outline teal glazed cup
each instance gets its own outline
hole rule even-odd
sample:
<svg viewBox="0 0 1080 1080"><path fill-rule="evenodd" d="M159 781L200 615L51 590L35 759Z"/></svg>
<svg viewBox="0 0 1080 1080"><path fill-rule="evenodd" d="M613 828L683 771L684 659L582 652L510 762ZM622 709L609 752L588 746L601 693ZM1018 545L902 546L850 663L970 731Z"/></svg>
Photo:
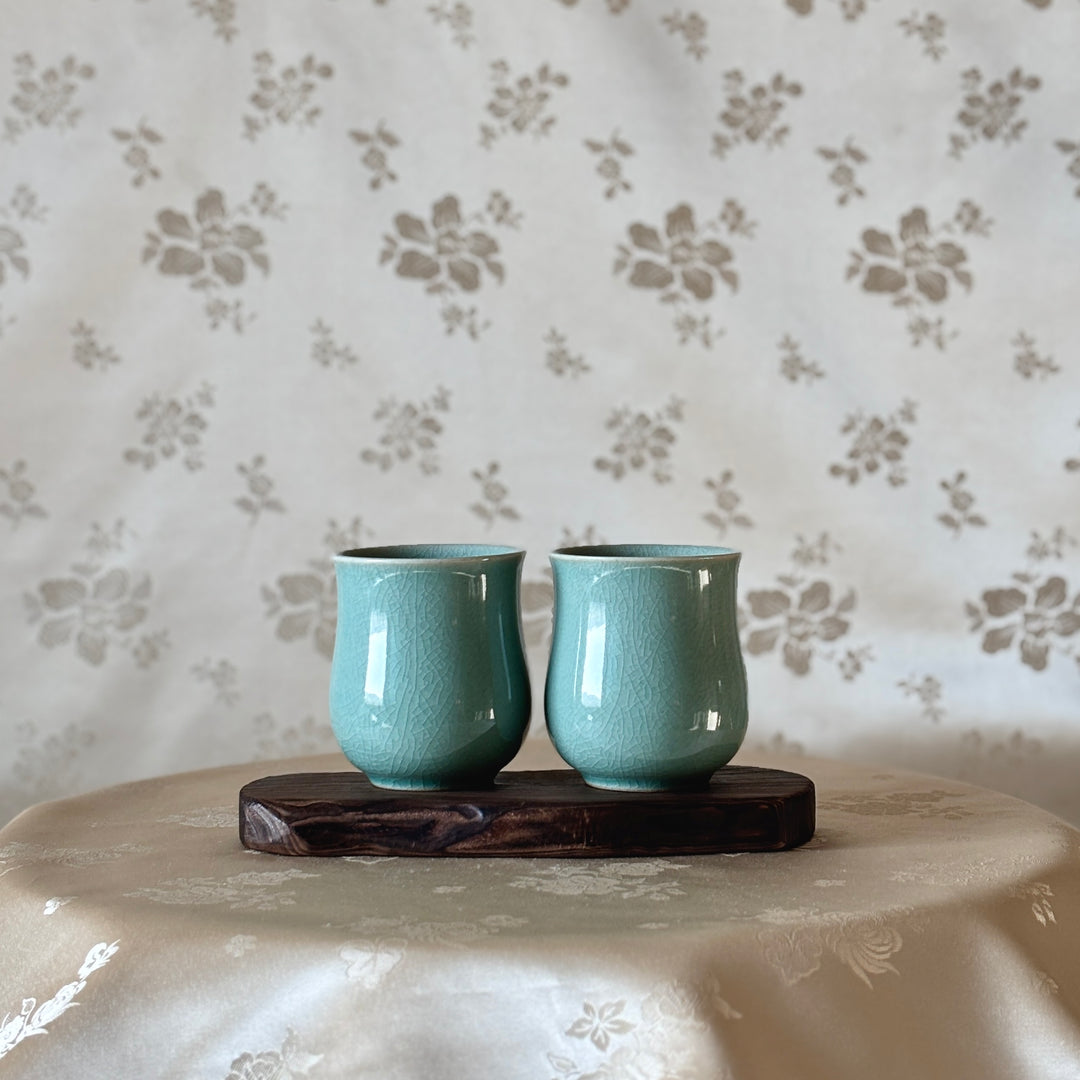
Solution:
<svg viewBox="0 0 1080 1080"><path fill-rule="evenodd" d="M726 548L664 545L609 545L562 548L551 554L555 589L554 633L546 686L545 706L550 737L561 756L593 787L632 792L701 788L739 749L747 727L747 680L739 643L736 595L740 553Z"/></svg>
<svg viewBox="0 0 1080 1080"><path fill-rule="evenodd" d="M408 545L350 550L335 556L338 603L338 619L330 682L330 714L334 734L348 759L379 787L412 790L462 789L490 785L498 771L516 755L528 725L531 701L521 633L519 583L524 552L512 548L477 545Z"/></svg>

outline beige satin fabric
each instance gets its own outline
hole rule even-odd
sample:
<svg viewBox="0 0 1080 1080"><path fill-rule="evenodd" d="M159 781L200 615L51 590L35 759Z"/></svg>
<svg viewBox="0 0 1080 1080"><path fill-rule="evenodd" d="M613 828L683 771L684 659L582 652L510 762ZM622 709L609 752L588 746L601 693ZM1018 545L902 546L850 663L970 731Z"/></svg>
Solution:
<svg viewBox="0 0 1080 1080"><path fill-rule="evenodd" d="M0 833L0 1017L0 1075L20 1079L77 1076L174 1080L261 1080L265 1077L510 1080L543 1078L865 1080L951 1077L985 1080L1074 1080L1080 1073L1080 833L1044 812L1008 797L933 777L805 759L798 763L818 784L819 828L805 848L778 854L613 860L289 859L243 851L237 840L236 795L243 782L268 772L341 769L343 758L319 757L208 771L137 783L28 810ZM536 743L517 766L553 765L550 748Z"/></svg>

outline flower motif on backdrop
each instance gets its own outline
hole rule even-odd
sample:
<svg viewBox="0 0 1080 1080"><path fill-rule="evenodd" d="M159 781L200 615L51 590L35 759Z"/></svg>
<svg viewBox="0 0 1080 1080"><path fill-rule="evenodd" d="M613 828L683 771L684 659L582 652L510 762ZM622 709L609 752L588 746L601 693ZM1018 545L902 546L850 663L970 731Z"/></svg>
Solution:
<svg viewBox="0 0 1080 1080"><path fill-rule="evenodd" d="M729 469L722 472L718 477L705 479L705 485L713 494L714 507L702 515L703 519L716 530L721 539L731 527L749 528L753 527L753 520L741 509L742 497L733 489L734 471Z"/></svg>
<svg viewBox="0 0 1080 1080"><path fill-rule="evenodd" d="M632 185L623 175L623 159L634 155L635 151L631 144L616 130L608 140L588 139L584 140L584 144L589 151L600 158L595 170L606 184L604 195L606 199L612 199L621 192L628 192L632 190Z"/></svg>
<svg viewBox="0 0 1080 1080"><path fill-rule="evenodd" d="M161 173L151 159L150 147L164 142L163 136L157 131L149 126L145 120L140 119L133 129L112 128L112 136L125 146L123 161L133 171L132 182L133 187L140 187L149 179L161 179Z"/></svg>
<svg viewBox="0 0 1080 1080"><path fill-rule="evenodd" d="M1068 582L1058 573L1046 573L1039 565L1047 561L1064 559L1067 548L1076 546L1076 541L1059 528L1048 541L1035 534L1028 549L1029 567L1012 575L1014 584L984 591L978 603L966 602L964 608L971 622L970 632L982 634L982 650L987 653L999 653L1018 646L1021 662L1037 672L1045 671L1054 652L1080 662L1080 646L1075 638L1080 630L1080 591L1075 592L1070 600Z"/></svg>
<svg viewBox="0 0 1080 1080"><path fill-rule="evenodd" d="M41 519L48 516L46 510L34 500L36 486L28 479L26 462L19 458L8 468L0 468L0 482L6 489L6 499L0 502L0 515L9 521L13 529L18 527L25 518Z"/></svg>
<svg viewBox="0 0 1080 1080"><path fill-rule="evenodd" d="M414 460L421 474L429 476L439 472L440 464L438 440L443 433L443 423L438 414L450 412L450 392L440 384L429 398L414 402L400 402L392 396L380 401L373 414L373 420L383 422L384 428L375 447L367 447L360 453L361 460L387 471L396 464Z"/></svg>
<svg viewBox="0 0 1080 1080"><path fill-rule="evenodd" d="M837 204L843 206L854 198L865 197L866 191L858 184L856 172L857 167L868 163L870 159L866 152L857 146L850 136L840 148L818 147L817 154L832 165L828 177L829 181L839 189Z"/></svg>
<svg viewBox="0 0 1080 1080"><path fill-rule="evenodd" d="M850 647L841 655L833 644L851 631L851 614L856 606L856 591L851 588L841 591L831 582L810 572L811 567L828 565L832 554L841 551L827 533L810 542L798 536L792 558L793 570L776 575L778 588L747 590L745 604L739 604L738 614L744 652L752 657L774 652L779 645L783 664L795 676L805 676L810 673L813 659L834 661L845 680L852 681L873 657L869 646Z"/></svg>
<svg viewBox="0 0 1080 1080"><path fill-rule="evenodd" d="M706 41L708 29L707 21L699 13L691 11L684 16L680 9L662 17L661 22L670 34L681 36L685 44L685 52L698 61L703 60L709 50Z"/></svg>
<svg viewBox="0 0 1080 1080"><path fill-rule="evenodd" d="M235 24L237 0L190 0L190 6L198 16L207 16L214 25L214 35L221 38L225 43L229 43L239 30Z"/></svg>
<svg viewBox="0 0 1080 1080"><path fill-rule="evenodd" d="M985 527L988 523L983 515L974 511L975 498L967 488L967 473L961 470L956 473L952 480L941 479L939 487L948 494L949 504L948 510L938 515L936 519L953 533L958 538L966 527Z"/></svg>
<svg viewBox="0 0 1080 1080"><path fill-rule="evenodd" d="M208 427L204 412L215 405L213 388L205 382L196 392L183 398L165 398L157 392L144 399L135 415L137 420L146 421L146 429L139 446L126 449L122 457L127 463L140 465L147 470L154 468L158 463L174 458L182 462L189 471L197 471L203 467L202 438Z"/></svg>
<svg viewBox="0 0 1080 1080"><path fill-rule="evenodd" d="M482 123L480 127L480 146L490 149L498 139L506 135L531 133L537 139L549 135L556 122L556 117L547 112L553 93L569 86L569 76L552 70L548 63L541 64L534 75L522 75L513 79L509 65L504 59L491 64L492 78L495 84L493 94L486 106L488 113L496 120L496 124Z"/></svg>
<svg viewBox="0 0 1080 1080"><path fill-rule="evenodd" d="M490 461L485 469L474 469L471 473L472 477L480 486L480 500L471 504L469 510L485 521L485 527L490 528L501 519L516 521L520 519L520 513L507 501L510 494L508 487L499 477L501 466L498 461Z"/></svg>
<svg viewBox="0 0 1080 1080"><path fill-rule="evenodd" d="M899 21L898 26L904 30L906 37L915 37L923 42L923 53L935 61L940 60L948 50L945 44L946 22L940 15L930 12L920 21L917 12Z"/></svg>
<svg viewBox="0 0 1080 1080"><path fill-rule="evenodd" d="M26 254L26 242L21 232L8 222L17 221L44 222L48 209L41 205L35 192L26 185L21 184L16 187L6 205L0 205L0 286L10 279L12 271L27 280L31 274L31 265Z"/></svg>
<svg viewBox="0 0 1080 1080"><path fill-rule="evenodd" d="M249 102L259 110L259 115L245 115L243 119L244 137L252 141L275 123L303 129L314 125L323 110L312 101L318 85L316 79L327 80L333 76L333 68L328 64L319 61L309 52L299 63L283 66L275 77L273 55L266 50L254 55L254 70L256 77L256 90L249 96Z"/></svg>
<svg viewBox="0 0 1080 1080"><path fill-rule="evenodd" d="M1047 376L1060 373L1061 369L1055 362L1052 356L1040 356L1037 350L1035 339L1021 330L1010 344L1017 350L1014 356L1014 369L1022 378L1030 380L1036 377L1044 380Z"/></svg>
<svg viewBox="0 0 1080 1080"><path fill-rule="evenodd" d="M1025 75L1020 67L1016 67L1004 78L996 80L988 85L983 93L982 85L984 77L979 68L973 67L963 72L961 79L965 102L955 118L964 130L949 136L950 156L959 159L965 150L976 144L979 140L992 141L999 139L1006 145L1017 141L1027 125L1027 120L1016 117L1025 93L1038 91L1042 81L1036 76Z"/></svg>
<svg viewBox="0 0 1080 1080"><path fill-rule="evenodd" d="M1070 158L1067 167L1067 173L1072 179L1080 180L1080 140L1056 140L1055 145L1058 150ZM1080 199L1080 183L1073 193Z"/></svg>
<svg viewBox="0 0 1080 1080"><path fill-rule="evenodd" d="M885 417L875 415L868 417L860 410L848 415L840 430L842 435L855 434L844 463L834 463L829 466L829 474L835 477L844 478L852 485L857 484L863 475L870 476L882 470L890 486L896 487L907 483L907 474L902 458L911 440L903 428L916 422L916 403L906 399L899 408Z"/></svg>
<svg viewBox="0 0 1080 1080"><path fill-rule="evenodd" d="M144 263L156 261L158 271L165 275L190 279L190 288L208 293L205 312L213 328L228 320L239 333L250 318L239 303L230 305L215 294L222 287L236 288L248 281L248 267L253 266L267 276L270 272L270 260L264 249L266 235L246 219L256 212L261 216L283 219L287 208L266 184L258 184L248 202L228 210L224 194L218 188L209 188L197 198L192 216L170 208L160 211L157 216L158 231L148 231L141 258Z"/></svg>
<svg viewBox="0 0 1080 1080"><path fill-rule="evenodd" d="M337 601L333 554L362 545L364 536L370 532L359 518L354 518L345 528L341 527L332 519L323 541L325 552L323 556L309 560L307 570L279 575L275 586L263 585L261 591L266 608L266 617L276 620L275 635L284 642L293 642L311 637L316 651L328 660L332 659L336 625Z"/></svg>
<svg viewBox="0 0 1080 1080"><path fill-rule="evenodd" d="M915 207L901 217L897 236L871 227L862 233L862 250L853 250L846 276L849 280L858 278L864 291L892 296L894 306L910 310L908 329L915 346L928 339L941 350L955 333L947 331L942 319L931 320L921 312L926 303L939 304L948 298L950 279L970 291L973 285L973 277L967 266L968 252L952 238L959 232L987 236L992 223L973 202L962 202L952 220L935 229L931 228L927 211L921 207Z"/></svg>
<svg viewBox="0 0 1080 1080"><path fill-rule="evenodd" d="M800 345L789 334L785 335L777 345L781 353L780 374L789 382L796 383L802 380L808 385L825 377L825 372L816 361L804 359Z"/></svg>
<svg viewBox="0 0 1080 1080"><path fill-rule="evenodd" d="M738 287L738 276L733 265L735 252L716 236L719 232L751 238L756 223L749 220L743 207L733 200L727 200L720 214L698 226L693 208L684 202L666 213L663 234L653 226L638 221L628 226L629 244L618 244L614 272L617 276L629 270L627 281L632 287L658 291L660 301L676 308L675 327L680 336L680 345L695 339L710 348L717 332L710 325L709 316L699 317L689 310L689 305L711 301L720 282L735 293Z"/></svg>
<svg viewBox="0 0 1080 1080"><path fill-rule="evenodd" d="M725 73L724 77L727 106L718 116L726 130L713 136L712 153L722 159L734 147L742 142L758 143L770 149L782 145L790 131L790 126L778 122L789 100L802 95L802 86L796 82L790 82L780 73L776 73L768 82L749 86L743 73L737 69Z"/></svg>
<svg viewBox="0 0 1080 1080"><path fill-rule="evenodd" d="M113 347L101 343L94 328L80 320L72 327L71 334L75 341L72 350L71 358L73 362L87 370L107 371L113 365L119 363L121 359Z"/></svg>
<svg viewBox="0 0 1080 1080"><path fill-rule="evenodd" d="M599 471L608 473L614 480L620 480L630 472L649 470L654 481L659 484L669 483L672 478L670 452L677 440L674 424L684 420L684 401L673 396L666 405L650 414L642 410L635 411L626 406L614 408L604 426L615 433L616 439L609 452L611 456L595 458L594 467Z"/></svg>
<svg viewBox="0 0 1080 1080"><path fill-rule="evenodd" d="M153 588L150 576L144 573L136 574L126 567L110 565L126 545L131 535L122 521L117 521L109 532L94 524L85 545L86 557L71 566L71 576L42 580L35 591L24 594L28 623L37 627L37 641L46 648L52 649L74 640L76 654L89 665L99 667L105 663L110 647L130 652L139 667L146 668L157 660L168 645L167 631L153 631L136 638L133 633L147 621Z"/></svg>
<svg viewBox="0 0 1080 1080"><path fill-rule="evenodd" d="M520 218L504 195L497 191L491 193L485 211L463 216L459 199L453 195L447 195L433 205L430 223L404 211L394 217L395 234L384 234L384 245L379 257L380 264L394 263L394 271L399 277L426 282L425 292L440 298L447 335L463 328L474 341L488 324L480 323L476 307L466 309L457 302L456 297L477 291L485 280L484 273L501 285L505 278L505 265L496 257L501 254L499 244L485 229L494 223L516 228Z"/></svg>
<svg viewBox="0 0 1080 1080"><path fill-rule="evenodd" d="M314 337L311 348L311 359L325 368L335 366L342 370L346 370L356 364L359 358L356 352L347 344L339 344L335 338L333 329L319 317L309 328Z"/></svg>
<svg viewBox="0 0 1080 1080"><path fill-rule="evenodd" d="M81 83L94 79L95 71L93 65L80 61L73 55L68 55L56 66L36 72L37 63L30 53L24 52L15 56L14 63L17 91L9 100L19 115L4 117L4 140L12 142L36 126L64 131L75 126L82 114L82 109L73 104Z"/></svg>
<svg viewBox="0 0 1080 1080"><path fill-rule="evenodd" d="M452 3L448 0L439 0L428 6L427 11L435 25L444 25L453 37L453 41L464 50L477 40L473 30L473 10L460 0Z"/></svg>
<svg viewBox="0 0 1080 1080"><path fill-rule="evenodd" d="M349 132L349 137L364 149L360 161L370 173L369 186L371 190L379 190L383 185L397 181L398 175L390 169L389 152L402 144L400 138L388 129L381 119L372 131L354 129Z"/></svg>
<svg viewBox="0 0 1080 1080"><path fill-rule="evenodd" d="M571 352L566 335L560 333L556 328L552 327L542 341L548 346L545 358L546 365L556 376L563 376L568 375L575 378L592 370L590 366L580 354L576 355Z"/></svg>
<svg viewBox="0 0 1080 1080"><path fill-rule="evenodd" d="M263 454L256 454L250 464L238 463L237 470L246 482L247 492L234 500L234 504L244 513L249 515L253 526L263 512L285 513L286 508L274 492L275 483L265 470L266 460Z"/></svg>

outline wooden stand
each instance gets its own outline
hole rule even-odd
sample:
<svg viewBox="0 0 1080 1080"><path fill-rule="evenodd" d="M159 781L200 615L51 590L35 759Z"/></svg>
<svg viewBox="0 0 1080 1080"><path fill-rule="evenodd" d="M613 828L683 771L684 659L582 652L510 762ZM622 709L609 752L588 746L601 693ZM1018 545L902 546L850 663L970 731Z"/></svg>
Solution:
<svg viewBox="0 0 1080 1080"><path fill-rule="evenodd" d="M491 789L471 791L402 792L376 788L361 772L296 774L265 777L245 785L240 792L240 838L245 848L293 856L379 855L484 857L615 857L777 851L799 846L813 835L815 824L814 783L800 774L761 768L728 766L716 771L708 787L699 791L630 793L604 791L587 786L575 770L502 772Z"/></svg>

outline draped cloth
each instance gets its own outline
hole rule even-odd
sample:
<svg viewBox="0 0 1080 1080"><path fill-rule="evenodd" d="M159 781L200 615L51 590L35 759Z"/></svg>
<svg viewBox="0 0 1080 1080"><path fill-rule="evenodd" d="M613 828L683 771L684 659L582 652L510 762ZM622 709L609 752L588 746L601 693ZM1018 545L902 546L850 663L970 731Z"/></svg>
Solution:
<svg viewBox="0 0 1080 1080"><path fill-rule="evenodd" d="M978 1076L982 1080L1071 1080L1080 1074L1080 833L1049 814L1005 795L938 778L816 759L757 757L751 763L804 769L817 783L819 824L811 843L784 853L620 859L287 858L245 851L237 841L237 791L262 774L347 768L342 757L323 756L206 771L129 784L27 810L0 833L0 1064L6 1077L87 1076L259 1080L262 1076L328 1078L559 1078L864 1080ZM522 767L553 767L551 748L537 740L519 762Z"/></svg>

